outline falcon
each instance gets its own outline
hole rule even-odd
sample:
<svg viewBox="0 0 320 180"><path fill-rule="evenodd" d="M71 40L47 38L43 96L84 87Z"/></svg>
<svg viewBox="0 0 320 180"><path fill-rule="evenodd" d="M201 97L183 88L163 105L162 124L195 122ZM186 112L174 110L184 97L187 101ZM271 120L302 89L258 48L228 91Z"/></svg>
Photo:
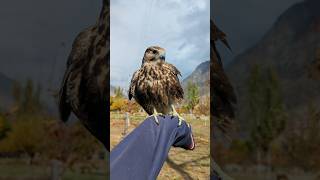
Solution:
<svg viewBox="0 0 320 180"><path fill-rule="evenodd" d="M149 116L153 116L157 124L160 124L157 117L158 115L171 114L179 118L179 126L181 125L183 118L179 115L175 109L174 104L181 101L184 93L178 77L180 74L179 70L172 64L166 63L165 58L165 49L158 46L152 46L147 48L144 54L141 67L133 74L131 82L128 93L129 100L134 98L139 105L146 111Z"/></svg>
<svg viewBox="0 0 320 180"><path fill-rule="evenodd" d="M211 117L214 117L215 122L211 123L216 125L223 133L227 133L232 126L232 122L235 117L235 110L234 106L237 102L237 100L233 87L228 78L224 70L220 55L219 54L216 47L216 42L221 41L226 47L230 49L230 47L226 39L226 34L219 29L214 23L215 22L211 21L211 32L210 30L211 36L210 41L211 47L210 60L211 58L210 65L210 93L213 97L211 98L213 107L211 111Z"/></svg>
<svg viewBox="0 0 320 180"><path fill-rule="evenodd" d="M211 46L210 57L210 84L211 104L213 108L211 110L211 117L214 121L210 124L211 126L211 130L216 129L212 126L216 126L223 134L227 135L232 127L233 121L235 117L235 110L234 106L237 102L237 100L233 87L225 73L219 52L217 51L216 44L217 41L221 41L226 47L230 49L230 47L226 39L226 34L217 27L211 19L210 30L210 42ZM215 176L214 179L233 179L226 175L214 160L212 156L213 156L215 148L213 143L211 143L210 153L212 160L212 164L211 175ZM212 132L211 136L212 138L213 134Z"/></svg>
<svg viewBox="0 0 320 180"><path fill-rule="evenodd" d="M109 0L102 0L102 9L98 20L96 24L79 33L73 42L72 49L68 57L67 66L61 85L59 93L59 111L60 117L63 122L67 122L71 113L74 113L84 126L109 150L110 149L109 136L110 131L108 127L109 125L109 97L109 63L110 53L109 44L110 38L109 33L110 22L109 24L110 14L109 8L110 2Z"/></svg>

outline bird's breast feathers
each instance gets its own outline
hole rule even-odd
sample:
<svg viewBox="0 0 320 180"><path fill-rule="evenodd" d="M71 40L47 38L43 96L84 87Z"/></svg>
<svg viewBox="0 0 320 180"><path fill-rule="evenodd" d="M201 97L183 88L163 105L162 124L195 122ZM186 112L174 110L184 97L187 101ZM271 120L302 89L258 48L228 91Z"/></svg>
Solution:
<svg viewBox="0 0 320 180"><path fill-rule="evenodd" d="M167 63L157 64L153 64L149 63L151 64L145 64L136 72L134 76L136 76L137 80L136 82L135 89L136 93L141 94L146 94L154 96L162 96L160 97L167 96L172 97L176 99L181 99L174 96L176 96L176 91L182 91L178 76L181 73L172 65Z"/></svg>

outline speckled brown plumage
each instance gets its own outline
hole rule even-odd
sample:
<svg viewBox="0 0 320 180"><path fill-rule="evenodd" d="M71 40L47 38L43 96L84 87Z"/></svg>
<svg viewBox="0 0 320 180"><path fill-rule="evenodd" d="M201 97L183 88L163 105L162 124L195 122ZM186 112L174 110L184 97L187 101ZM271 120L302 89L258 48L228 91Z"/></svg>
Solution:
<svg viewBox="0 0 320 180"><path fill-rule="evenodd" d="M59 97L59 104L60 118L65 122L69 119L70 113L73 112L90 132L109 149L109 120L108 122L109 112L109 61L110 57L109 48L110 37L109 22L110 13L109 8L110 0L103 0L102 9L97 23L81 32L76 38L73 43L72 49L67 62L67 67L60 90Z"/></svg>
<svg viewBox="0 0 320 180"><path fill-rule="evenodd" d="M144 56L141 68L136 71L133 76L131 82L128 95L130 100L133 97L143 108L149 115L153 114L153 107L160 113L167 114L172 112L171 105L178 102L183 99L183 90L179 81L178 75L180 75L179 71L176 67L171 64L165 62L165 49L155 46L154 46L147 49Z"/></svg>
<svg viewBox="0 0 320 180"><path fill-rule="evenodd" d="M210 66L210 83L211 105L212 105L211 112L211 118L213 118L213 124L225 133L231 128L232 122L235 116L235 112L234 105L237 102L235 93L233 88L229 80L224 71L220 56L215 46L215 42L221 40L229 49L230 47L226 40L226 35L222 31L218 29L216 25L211 20L211 46L210 59L211 57Z"/></svg>

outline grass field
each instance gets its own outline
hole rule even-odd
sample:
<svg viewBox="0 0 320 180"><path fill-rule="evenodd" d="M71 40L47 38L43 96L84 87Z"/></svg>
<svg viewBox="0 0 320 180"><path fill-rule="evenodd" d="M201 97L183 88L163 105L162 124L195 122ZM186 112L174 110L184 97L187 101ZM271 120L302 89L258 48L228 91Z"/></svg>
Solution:
<svg viewBox="0 0 320 180"><path fill-rule="evenodd" d="M277 180L277 174L275 173L270 174L272 175L262 175L251 173L228 173L236 180ZM288 180L320 180L318 175L318 178L316 175L312 174L302 174L286 173Z"/></svg>
<svg viewBox="0 0 320 180"><path fill-rule="evenodd" d="M204 180L209 179L210 163L209 155L210 153L210 146L209 142L210 126L209 117L203 117L198 119L192 116L188 115L181 115L191 124L195 140L196 146L195 151L187 151L180 148L171 148L169 155L169 159L164 165L162 169L158 178L159 180L164 179L182 179L187 178ZM123 135L125 123L125 114L113 113L112 111L111 116L111 149L117 145L123 138ZM142 122L146 117L145 113L140 115L130 115L130 122L129 133Z"/></svg>
<svg viewBox="0 0 320 180"><path fill-rule="evenodd" d="M24 160L20 159L7 159L3 158L5 159L0 159L0 180L49 180L50 178L50 174L51 170L49 166L39 165L27 165ZM102 170L107 168L105 167L101 167L101 169L96 171L92 171L91 173L87 172L88 173L82 173L78 171L74 171L68 170L64 173L63 178L63 180L89 180L87 179L94 180L105 180L107 176L106 175L106 171Z"/></svg>

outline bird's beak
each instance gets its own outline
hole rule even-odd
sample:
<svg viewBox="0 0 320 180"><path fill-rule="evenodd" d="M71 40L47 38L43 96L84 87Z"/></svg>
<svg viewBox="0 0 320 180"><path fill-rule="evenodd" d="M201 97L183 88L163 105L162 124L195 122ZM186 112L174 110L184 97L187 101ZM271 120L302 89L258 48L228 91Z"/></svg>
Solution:
<svg viewBox="0 0 320 180"><path fill-rule="evenodd" d="M165 60L165 54L162 54L158 57L162 60Z"/></svg>

